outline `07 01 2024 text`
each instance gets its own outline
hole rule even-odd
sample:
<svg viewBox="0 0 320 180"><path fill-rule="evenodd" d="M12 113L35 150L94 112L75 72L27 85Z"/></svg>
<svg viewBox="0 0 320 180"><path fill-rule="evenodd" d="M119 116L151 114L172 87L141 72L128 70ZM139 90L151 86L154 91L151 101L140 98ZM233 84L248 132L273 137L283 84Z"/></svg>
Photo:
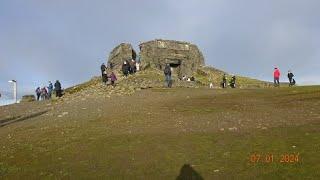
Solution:
<svg viewBox="0 0 320 180"><path fill-rule="evenodd" d="M285 153L277 155L270 153L251 153L249 159L250 163L297 163L301 160L300 159L299 153Z"/></svg>

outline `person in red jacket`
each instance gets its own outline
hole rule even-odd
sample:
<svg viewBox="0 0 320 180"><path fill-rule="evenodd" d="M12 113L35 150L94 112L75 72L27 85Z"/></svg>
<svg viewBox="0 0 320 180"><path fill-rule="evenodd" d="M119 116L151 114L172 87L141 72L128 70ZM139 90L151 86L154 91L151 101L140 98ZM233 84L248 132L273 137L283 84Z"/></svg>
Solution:
<svg viewBox="0 0 320 180"><path fill-rule="evenodd" d="M279 77L280 79L280 70L278 68L274 68L274 85L276 86L280 86Z"/></svg>

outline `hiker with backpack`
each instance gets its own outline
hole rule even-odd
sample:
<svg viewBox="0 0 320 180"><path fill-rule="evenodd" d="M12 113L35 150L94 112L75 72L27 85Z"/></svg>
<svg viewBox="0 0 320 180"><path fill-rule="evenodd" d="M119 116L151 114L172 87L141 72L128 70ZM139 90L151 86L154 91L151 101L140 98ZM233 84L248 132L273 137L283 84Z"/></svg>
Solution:
<svg viewBox="0 0 320 180"><path fill-rule="evenodd" d="M172 88L170 87L172 87L172 83L171 74L172 73L171 68L169 64L166 64L165 68L164 69L164 73L165 77L166 87Z"/></svg>
<svg viewBox="0 0 320 180"><path fill-rule="evenodd" d="M279 78L280 80L280 71L276 66L274 69L274 85L275 87L279 87L280 85Z"/></svg>
<svg viewBox="0 0 320 180"><path fill-rule="evenodd" d="M291 86L295 85L296 81L295 83L295 79L293 79L294 76L292 72L289 70L287 75L289 80L289 86Z"/></svg>

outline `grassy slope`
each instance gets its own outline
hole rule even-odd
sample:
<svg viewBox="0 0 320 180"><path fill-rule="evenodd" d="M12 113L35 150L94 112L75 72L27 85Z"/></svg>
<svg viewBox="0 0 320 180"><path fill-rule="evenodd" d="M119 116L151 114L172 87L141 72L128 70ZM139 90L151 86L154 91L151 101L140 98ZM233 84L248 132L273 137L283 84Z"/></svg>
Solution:
<svg viewBox="0 0 320 180"><path fill-rule="evenodd" d="M129 76L128 78L123 78L120 71L115 71L117 75L118 79L117 83L123 88L128 89L130 86L140 88L157 87L161 87L164 85L164 81L163 72L153 68L149 68L145 70L137 73L133 76ZM225 72L211 67L201 67L194 75L198 86L208 86L212 82L217 88L221 82L221 78ZM246 77L241 76L237 76L237 87L248 88L270 87L271 85L270 83ZM66 89L67 94L73 94L85 90L92 88L99 88L101 83L100 77L95 77L90 80L86 82L70 88ZM173 75L174 85L177 86L189 86L187 82L179 81L176 75ZM227 74L228 79L231 79L231 75Z"/></svg>
<svg viewBox="0 0 320 180"><path fill-rule="evenodd" d="M92 179L100 178L117 179L175 179L184 163L192 164L194 169L206 179L225 179L229 178L246 179L316 179L320 176L319 169L320 130L319 87L314 87L305 87L273 89L233 90L216 90L212 91L200 89L174 89L170 90L158 89L141 92L136 95L118 100L110 99L110 106L104 107L105 101L97 102L96 106L106 108L107 112L101 115L86 113L79 116L48 120L44 117L2 128L0 134L0 146L1 150L0 161L0 176L11 179L20 178L44 178L53 179L57 178ZM249 163L249 156L253 153L272 153L275 157L275 163ZM299 163L279 163L279 156L284 153L300 153L300 159ZM76 105L80 107L88 104L88 112L94 111L97 107L92 107L89 101ZM228 131L228 127L238 126L238 131ZM127 107L127 111L121 111L121 107ZM268 127L266 129L257 128L258 126ZM131 105L130 100L137 103ZM226 128L220 132L219 128ZM238 120L243 120L239 125ZM113 103L120 101L118 105Z"/></svg>
<svg viewBox="0 0 320 180"><path fill-rule="evenodd" d="M203 84L207 86L212 82L215 86L219 86L222 80L223 73L227 75L228 82L230 80L232 76L229 74L220 70L210 67L206 66L208 67L203 67L198 70L195 74L195 78ZM236 76L236 82L238 87L242 87L243 88L247 87L254 88L265 87L269 87L272 85L268 82L266 82L250 78L241 76Z"/></svg>

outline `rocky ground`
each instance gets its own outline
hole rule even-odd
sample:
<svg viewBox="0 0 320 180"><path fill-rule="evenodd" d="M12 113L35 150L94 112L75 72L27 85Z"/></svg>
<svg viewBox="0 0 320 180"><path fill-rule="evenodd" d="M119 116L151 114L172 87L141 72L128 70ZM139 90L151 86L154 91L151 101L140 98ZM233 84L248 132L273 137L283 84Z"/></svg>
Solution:
<svg viewBox="0 0 320 180"><path fill-rule="evenodd" d="M176 82L175 88L167 89L162 87L161 74L154 72L152 79L159 78L158 81L149 81L150 73L142 73L125 79L120 79L117 87L103 86L97 78L67 90L63 98L39 102L32 102L0 107L0 177L7 179L133 179L174 179L192 173L207 179L303 179L315 179L319 177L320 123L320 86L308 87L255 89L209 89L196 83L187 84L193 89L185 87L184 82ZM252 154L274 154L274 162L256 161L251 161ZM299 155L299 162L280 162L283 154ZM186 172L183 167L190 167Z"/></svg>

